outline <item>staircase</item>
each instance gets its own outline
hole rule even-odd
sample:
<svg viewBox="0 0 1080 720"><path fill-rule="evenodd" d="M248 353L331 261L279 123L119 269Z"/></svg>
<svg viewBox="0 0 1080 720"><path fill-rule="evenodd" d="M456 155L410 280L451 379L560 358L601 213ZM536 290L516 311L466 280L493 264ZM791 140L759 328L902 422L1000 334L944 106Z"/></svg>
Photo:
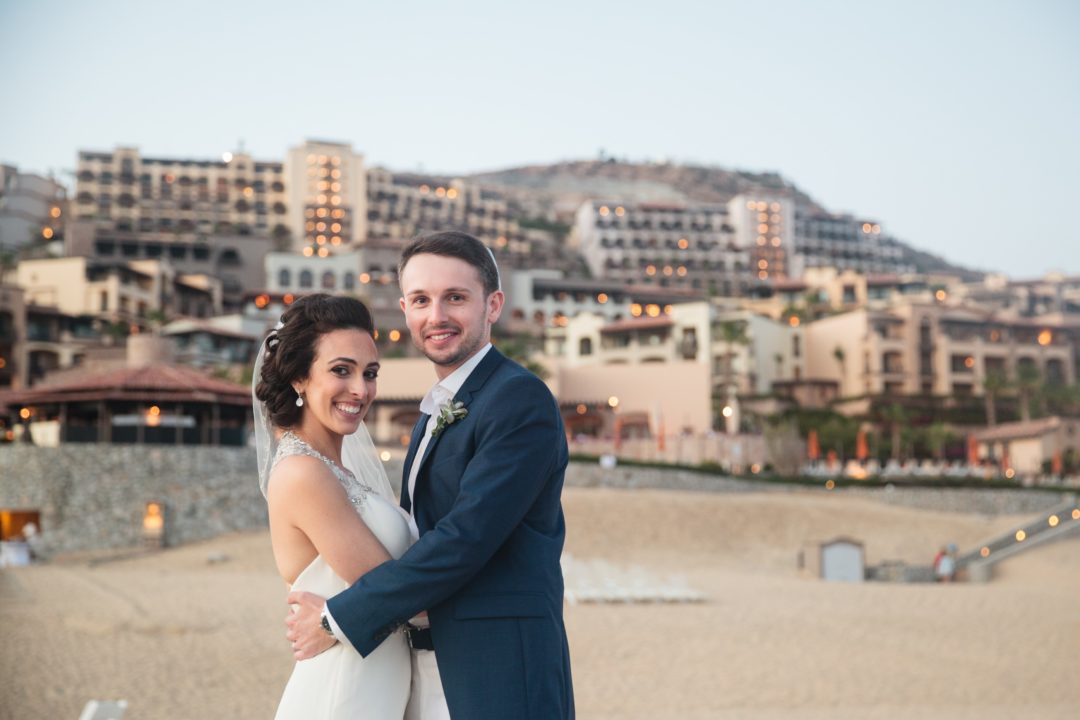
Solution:
<svg viewBox="0 0 1080 720"><path fill-rule="evenodd" d="M973 550L958 557L957 562L958 569L967 569L969 579L973 582L986 582L991 579L994 565L1012 556L1050 542L1071 536L1080 536L1080 505L1075 494L1065 502L1046 512L1029 522L982 543Z"/></svg>

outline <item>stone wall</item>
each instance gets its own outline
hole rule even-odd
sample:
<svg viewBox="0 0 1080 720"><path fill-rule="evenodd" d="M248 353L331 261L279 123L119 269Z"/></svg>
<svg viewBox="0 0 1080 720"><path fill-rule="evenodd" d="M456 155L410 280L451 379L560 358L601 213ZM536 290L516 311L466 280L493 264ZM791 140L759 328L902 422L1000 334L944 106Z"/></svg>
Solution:
<svg viewBox="0 0 1080 720"><path fill-rule="evenodd" d="M267 526L266 504L258 487L254 449L250 448L72 444L49 448L13 444L0 446L0 509L40 511L41 549L45 554L140 546L143 542L142 521L147 502L163 502L165 509L165 545L177 545L237 530Z"/></svg>
<svg viewBox="0 0 1080 720"><path fill-rule="evenodd" d="M142 517L148 502L163 502L166 510L165 545L178 545L232 531L267 527L266 505L257 485L254 449L248 448L71 444L53 448L0 444L0 509L40 511L41 543L44 554L136 547L143 543ZM788 492L794 490L856 494L889 503L940 510L986 514L1034 514L1056 506L1066 497L1061 491L973 490L896 487L892 489L848 488L829 491L743 480L682 470L620 466L607 470L594 463L574 463L568 468L566 485L580 487L649 488L707 492ZM400 483L401 459L394 459L385 466L394 486Z"/></svg>

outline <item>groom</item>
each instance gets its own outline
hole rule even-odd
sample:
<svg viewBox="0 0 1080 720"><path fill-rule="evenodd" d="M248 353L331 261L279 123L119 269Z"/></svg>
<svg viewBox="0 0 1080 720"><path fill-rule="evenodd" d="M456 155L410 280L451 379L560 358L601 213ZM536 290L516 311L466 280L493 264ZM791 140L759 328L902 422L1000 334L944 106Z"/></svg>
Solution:
<svg viewBox="0 0 1080 720"><path fill-rule="evenodd" d="M287 623L297 659L314 656L342 637L364 656L426 609L431 629L406 628L413 648L414 676L409 716L424 720L569 719L575 717L567 640L562 616L563 588L560 561L565 532L560 496L569 455L558 405L542 381L499 353L490 343L491 326L500 317L504 300L493 256L479 240L462 232L442 232L417 238L404 249L399 265L401 304L414 343L433 363L439 381L424 398L405 462L401 504L416 524L421 539L399 560L386 562L328 601L306 592L290 593L288 601L300 606ZM445 704L438 696L440 675Z"/></svg>

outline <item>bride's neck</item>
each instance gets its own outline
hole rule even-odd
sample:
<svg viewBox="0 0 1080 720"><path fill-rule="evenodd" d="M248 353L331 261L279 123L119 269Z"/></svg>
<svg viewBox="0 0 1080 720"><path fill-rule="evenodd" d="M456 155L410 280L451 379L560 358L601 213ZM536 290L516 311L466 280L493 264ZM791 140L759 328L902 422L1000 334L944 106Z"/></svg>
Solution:
<svg viewBox="0 0 1080 720"><path fill-rule="evenodd" d="M306 414L302 421L292 428L292 432L317 451L339 465L342 463L341 456L343 441L343 436L330 430L317 421L310 414Z"/></svg>

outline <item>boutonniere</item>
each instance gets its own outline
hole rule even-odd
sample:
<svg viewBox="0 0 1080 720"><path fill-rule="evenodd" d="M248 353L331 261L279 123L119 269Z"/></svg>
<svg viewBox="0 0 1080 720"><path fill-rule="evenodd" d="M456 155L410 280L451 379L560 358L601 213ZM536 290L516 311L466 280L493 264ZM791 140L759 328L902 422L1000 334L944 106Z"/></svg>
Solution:
<svg viewBox="0 0 1080 720"><path fill-rule="evenodd" d="M468 410L461 401L448 401L439 408L436 425L431 433L432 437L438 436L446 427L463 418L468 414Z"/></svg>

